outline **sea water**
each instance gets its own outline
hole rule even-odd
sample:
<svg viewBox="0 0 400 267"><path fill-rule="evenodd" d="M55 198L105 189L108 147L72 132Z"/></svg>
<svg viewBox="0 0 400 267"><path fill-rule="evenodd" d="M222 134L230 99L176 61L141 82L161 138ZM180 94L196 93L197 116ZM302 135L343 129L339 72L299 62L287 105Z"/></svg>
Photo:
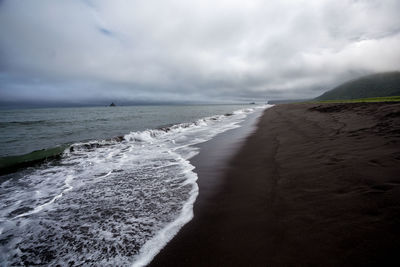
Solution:
<svg viewBox="0 0 400 267"><path fill-rule="evenodd" d="M158 252L193 216L193 204L198 194L197 178L189 159L199 152L195 145L208 140L220 133L238 127L247 115L262 107L236 105L197 105L193 106L153 106L109 107L0 110L0 154L2 162L14 164L31 157L33 150L50 151L56 147L61 148L59 155L52 157L41 151L42 161L34 161L31 166L16 169L0 176L0 262L4 265L63 265L141 266L149 263Z"/></svg>

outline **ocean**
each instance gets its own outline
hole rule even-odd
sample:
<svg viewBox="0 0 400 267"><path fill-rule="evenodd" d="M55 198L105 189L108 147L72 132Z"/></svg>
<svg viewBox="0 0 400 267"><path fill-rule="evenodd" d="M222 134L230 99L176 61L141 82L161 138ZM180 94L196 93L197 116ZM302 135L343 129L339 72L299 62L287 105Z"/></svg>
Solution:
<svg viewBox="0 0 400 267"><path fill-rule="evenodd" d="M62 108L0 110L0 265L62 265L141 266L147 264L159 251L193 216L193 205L198 194L197 175L189 160L200 151L195 145L211 139L218 134L237 127L250 114L265 107L251 105L193 105L189 106L149 106Z"/></svg>

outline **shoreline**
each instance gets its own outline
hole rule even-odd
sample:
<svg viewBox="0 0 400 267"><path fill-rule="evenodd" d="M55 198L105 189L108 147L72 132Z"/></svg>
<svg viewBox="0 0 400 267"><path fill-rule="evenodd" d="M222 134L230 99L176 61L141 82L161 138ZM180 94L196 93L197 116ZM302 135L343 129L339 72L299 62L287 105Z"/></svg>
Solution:
<svg viewBox="0 0 400 267"><path fill-rule="evenodd" d="M245 120L237 124L239 127L225 131L204 142L193 145L193 147L201 151L205 151L208 153L199 153L192 157L184 160L193 167L192 172L196 181L193 190L196 194L191 196L188 202L186 202L182 209L183 218L182 215L174 221L170 223L145 244L141 249L144 253L132 263L132 266L147 266L151 261L161 251L178 235L187 224L191 222L195 214L199 214L206 206L210 204L208 201L215 195L221 185L221 181L217 178L227 169L224 168L228 165L227 161L232 153L235 153L248 135L255 130L255 123L262 114L263 109L258 108L253 112L248 114ZM169 241L163 245L159 244L160 239L164 239L166 236ZM202 193L202 198L198 199L199 191ZM199 181L198 176L204 177Z"/></svg>
<svg viewBox="0 0 400 267"><path fill-rule="evenodd" d="M222 112L225 108L213 110L201 108L200 112L209 113L216 111L223 114L209 116L187 123L180 123L158 129L133 132L124 136L125 141L108 140L79 143L70 146L61 160L9 176L2 192L2 198L7 205L1 211L4 218L1 222L4 255L0 255L0 261L13 265L27 265L39 262L52 265L64 262L71 264L89 264L95 262L114 264L129 264L146 265L157 252L176 234L178 230L192 218L193 204L198 194L197 176L193 171L194 167L188 160L198 153L197 145L207 141L226 131L238 129L245 119L261 110L243 108L229 112ZM112 238L106 239L102 238L102 230L112 234ZM23 228L28 220L30 228ZM36 215L37 211L44 211Z"/></svg>
<svg viewBox="0 0 400 267"><path fill-rule="evenodd" d="M363 265L399 262L396 256L400 246L400 223L400 180L398 176L400 159L400 129L399 122L400 106L396 103L365 103L359 104L300 104L280 105L266 110L257 123L257 130L250 135L218 175L222 183L213 189L213 194L203 195L201 190L195 205L195 215L153 260L149 266L206 266L317 265ZM205 168L194 164L199 172L199 183L210 186ZM203 158L207 156L203 150Z"/></svg>
<svg viewBox="0 0 400 267"><path fill-rule="evenodd" d="M194 206L194 211L195 215L200 213L203 209L202 204L209 205L211 204L207 202L216 194L217 194L221 186L223 186L223 182L220 178L227 170L229 166L229 161L234 154L239 151L240 147L246 142L247 137L253 133L256 129L256 125L262 114L264 109L260 110L257 110L253 113L249 114L243 122L239 123L240 127L226 131L205 142L195 145L195 147L199 148L199 153L189 160L191 165L195 167L193 171L198 175L197 183L199 187L199 195L202 194L202 197L198 197Z"/></svg>

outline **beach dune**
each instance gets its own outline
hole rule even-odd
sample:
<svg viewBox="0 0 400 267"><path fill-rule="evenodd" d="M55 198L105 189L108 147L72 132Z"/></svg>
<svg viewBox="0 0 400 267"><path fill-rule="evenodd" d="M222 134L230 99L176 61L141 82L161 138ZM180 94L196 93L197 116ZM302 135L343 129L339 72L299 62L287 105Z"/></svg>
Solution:
<svg viewBox="0 0 400 267"><path fill-rule="evenodd" d="M180 232L154 259L150 266L302 266L306 265L333 266L399 264L400 236L400 103L354 103L350 104L297 104L279 105L266 110L258 122L256 131L250 135L228 164L225 170L219 177L221 185L214 194L202 194L202 172L199 168L200 194L195 206L195 215L193 220L182 228Z"/></svg>

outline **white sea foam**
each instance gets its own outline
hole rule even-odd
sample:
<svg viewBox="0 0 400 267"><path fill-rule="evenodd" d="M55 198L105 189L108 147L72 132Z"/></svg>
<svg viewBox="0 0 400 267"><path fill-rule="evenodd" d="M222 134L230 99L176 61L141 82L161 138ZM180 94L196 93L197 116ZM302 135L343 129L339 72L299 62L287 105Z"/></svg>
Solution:
<svg viewBox="0 0 400 267"><path fill-rule="evenodd" d="M197 176L188 160L199 152L194 145L208 140L219 133L235 128L254 108L234 112L228 115L220 115L201 119L192 123L178 124L167 128L133 132L126 135L123 141L105 140L74 144L70 149L66 150L61 160L44 165L37 169L27 172L18 179L2 183L0 189L0 240L3 245L0 249L0 263L7 265L67 265L94 264L106 266L142 266L148 264L159 251L193 216L193 205L198 194Z"/></svg>

